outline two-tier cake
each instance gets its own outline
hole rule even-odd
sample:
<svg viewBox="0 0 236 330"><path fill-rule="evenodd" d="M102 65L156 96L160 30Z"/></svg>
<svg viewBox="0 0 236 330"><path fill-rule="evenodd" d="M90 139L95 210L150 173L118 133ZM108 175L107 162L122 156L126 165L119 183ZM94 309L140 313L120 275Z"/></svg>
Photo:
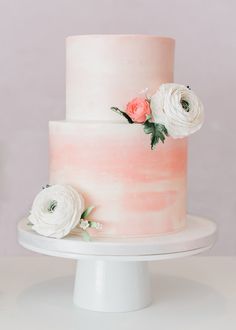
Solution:
<svg viewBox="0 0 236 330"><path fill-rule="evenodd" d="M88 35L67 37L66 76L66 121L53 121L49 123L50 160L50 182L35 198L29 219L33 229L42 235L58 238L62 238L78 227L78 233L104 237L133 237L152 236L175 232L186 226L186 198L187 136L200 128L203 120L203 108L201 102L189 87L173 83L174 49L175 43L173 39L155 36L138 35Z"/></svg>

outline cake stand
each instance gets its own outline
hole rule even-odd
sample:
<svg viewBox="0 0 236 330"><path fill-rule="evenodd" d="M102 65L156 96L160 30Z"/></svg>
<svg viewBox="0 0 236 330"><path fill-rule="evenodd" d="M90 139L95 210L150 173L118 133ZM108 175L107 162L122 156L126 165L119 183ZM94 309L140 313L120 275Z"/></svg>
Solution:
<svg viewBox="0 0 236 330"><path fill-rule="evenodd" d="M87 242L75 235L71 235L63 239L54 239L41 236L34 232L28 224L26 218L20 221L18 227L18 239L20 244L27 249L40 253L48 255L67 258L71 258L77 260L77 266L74 289L74 302L78 307L95 311L110 312L124 312L141 309L151 304L152 300L152 294L151 283L148 268L148 261L168 259L194 255L202 252L212 247L216 238L216 226L212 221L199 217L187 215L187 227L183 230L177 233L149 238L115 239L105 239L97 238Z"/></svg>

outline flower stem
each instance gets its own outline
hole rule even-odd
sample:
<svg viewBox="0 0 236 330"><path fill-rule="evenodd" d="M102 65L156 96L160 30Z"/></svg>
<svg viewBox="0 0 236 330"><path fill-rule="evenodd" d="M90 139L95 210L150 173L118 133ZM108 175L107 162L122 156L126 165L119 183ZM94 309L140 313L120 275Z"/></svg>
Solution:
<svg viewBox="0 0 236 330"><path fill-rule="evenodd" d="M130 124L133 124L134 123L132 119L130 118L128 114L116 107L111 107L111 111L112 110L121 115L125 117Z"/></svg>

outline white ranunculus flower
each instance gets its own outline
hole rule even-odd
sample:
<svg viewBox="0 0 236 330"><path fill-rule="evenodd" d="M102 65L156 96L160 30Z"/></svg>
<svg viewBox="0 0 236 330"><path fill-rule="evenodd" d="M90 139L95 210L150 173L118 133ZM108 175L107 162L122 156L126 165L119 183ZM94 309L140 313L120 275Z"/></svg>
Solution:
<svg viewBox="0 0 236 330"><path fill-rule="evenodd" d="M203 106L201 102L197 96L188 88L186 86L173 83L169 83L165 84L162 84L156 93L151 97L151 101L150 105L154 122L162 124L166 127L170 136L174 138L181 138L189 135L195 132L200 129L203 123L204 117L204 111Z"/></svg>
<svg viewBox="0 0 236 330"><path fill-rule="evenodd" d="M75 189L70 186L66 185L61 185L57 184L48 187L42 190L36 197L33 203L31 211L28 219L32 225L32 229L41 235L56 238L61 238L65 236L70 233L70 231L78 225L80 221L81 215L84 210L84 202L83 198Z"/></svg>

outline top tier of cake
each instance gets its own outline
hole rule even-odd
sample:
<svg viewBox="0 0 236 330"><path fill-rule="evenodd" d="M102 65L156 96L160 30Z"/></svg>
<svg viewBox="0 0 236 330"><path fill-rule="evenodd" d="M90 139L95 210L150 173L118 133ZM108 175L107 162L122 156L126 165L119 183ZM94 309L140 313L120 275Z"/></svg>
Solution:
<svg viewBox="0 0 236 330"><path fill-rule="evenodd" d="M114 106L124 109L128 101L138 96L146 89L148 95L152 95L158 88L160 84L173 81L174 44L174 40L170 38L144 35L86 35L82 36L72 36L67 38L66 103L66 120L93 120L122 122L124 119L111 111L109 107Z"/></svg>

